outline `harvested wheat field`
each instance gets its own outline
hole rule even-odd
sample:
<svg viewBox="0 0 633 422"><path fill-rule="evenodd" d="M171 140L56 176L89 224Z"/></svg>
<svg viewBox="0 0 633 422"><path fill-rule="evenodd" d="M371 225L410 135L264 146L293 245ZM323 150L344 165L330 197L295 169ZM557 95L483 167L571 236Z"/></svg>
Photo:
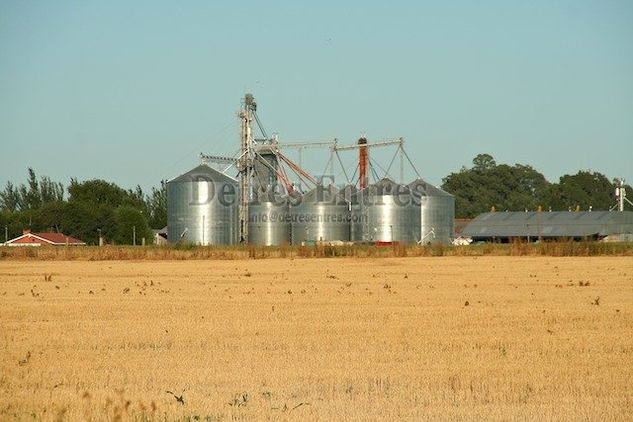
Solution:
<svg viewBox="0 0 633 422"><path fill-rule="evenodd" d="M549 257L488 257L289 259L191 261L0 261L0 419L87 420L495 420L538 419L579 420L632 420L633 411L633 258L621 257L553 258Z"/></svg>

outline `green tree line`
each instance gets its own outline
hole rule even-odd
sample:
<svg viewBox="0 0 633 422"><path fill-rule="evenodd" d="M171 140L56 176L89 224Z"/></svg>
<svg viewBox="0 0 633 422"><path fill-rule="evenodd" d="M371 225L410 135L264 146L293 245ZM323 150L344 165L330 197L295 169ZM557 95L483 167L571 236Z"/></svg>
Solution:
<svg viewBox="0 0 633 422"><path fill-rule="evenodd" d="M151 228L163 228L167 223L166 200L166 182L162 181L160 187L154 188L146 195L139 185L134 189L125 190L112 183L96 179L82 182L72 179L66 190L61 183L55 182L45 176L38 178L34 170L29 167L27 183L17 186L9 181L0 193L0 228L7 233L9 239L19 236L27 228L34 232L60 232L79 239L89 244L98 244L100 234L108 243L119 244L132 244L135 231L137 244L141 244L141 239L145 238L147 243L151 243L153 239Z"/></svg>
<svg viewBox="0 0 633 422"><path fill-rule="evenodd" d="M443 179L442 189L455 196L455 214L457 218L473 218L482 213L493 210L500 211L510 211L537 210L540 206L543 211L594 210L608 210L616 205L615 193L615 179L611 181L602 173L591 171L580 171L573 175L566 174L560 177L558 183L551 183L540 173L529 165L517 164L512 166L505 164L498 164L490 154L479 154L473 160L471 169L464 167L458 172L450 174ZM633 193L631 186L626 185L627 196L632 199ZM624 205L628 210L633 209L628 203Z"/></svg>

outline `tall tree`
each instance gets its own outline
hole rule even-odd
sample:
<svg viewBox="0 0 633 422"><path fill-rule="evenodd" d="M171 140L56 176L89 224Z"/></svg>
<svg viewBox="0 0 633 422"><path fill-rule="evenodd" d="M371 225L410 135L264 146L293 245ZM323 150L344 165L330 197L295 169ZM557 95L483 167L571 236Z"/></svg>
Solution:
<svg viewBox="0 0 633 422"><path fill-rule="evenodd" d="M53 182L50 178L46 176L42 176L39 183L40 197L42 204L45 204L49 202L63 201L64 197L64 187L62 183L57 182Z"/></svg>
<svg viewBox="0 0 633 422"><path fill-rule="evenodd" d="M149 213L145 195L139 184L133 189L128 189L124 198L122 202L122 205L130 206L140 211L147 217Z"/></svg>
<svg viewBox="0 0 633 422"><path fill-rule="evenodd" d="M543 175L528 165L517 164L510 166L505 164L497 165L493 157L488 154L479 154L473 160L473 169L462 168L458 173L452 173L443 179L442 188L455 196L456 204L456 216L463 218L472 218L481 213L490 211L493 207L498 210L520 210L537 208L550 185Z"/></svg>
<svg viewBox="0 0 633 422"><path fill-rule="evenodd" d="M473 170L483 171L492 169L496 166L496 162L491 155L486 153L482 153L477 155L473 160Z"/></svg>
<svg viewBox="0 0 633 422"><path fill-rule="evenodd" d="M11 182L7 182L4 191L0 192L0 208L6 209L11 211L28 209L33 210L39 209L44 203L64 200L64 188L61 183L53 182L48 176L43 176L38 180L35 172L32 168L28 168L28 180L27 185L22 184L16 188Z"/></svg>
<svg viewBox="0 0 633 422"><path fill-rule="evenodd" d="M578 207L582 210L587 210L591 207L594 210L608 210L615 204L614 191L614 187L613 183L609 181L607 177L600 173L591 171L580 171L574 175L564 175L560 177L558 184L552 185L547 194L547 206L555 210L563 210L574 209Z"/></svg>
<svg viewBox="0 0 633 422"><path fill-rule="evenodd" d="M20 211L14 211L2 210L0 213L0 226L2 229L2 240L4 243L4 232L6 227L8 236L8 240L23 234L23 229L32 226L32 211L28 210Z"/></svg>
<svg viewBox="0 0 633 422"><path fill-rule="evenodd" d="M23 207L29 209L34 210L40 207L42 203L41 199L41 195L39 185L36 174L32 168L28 168L28 186L21 186L21 192L23 204Z"/></svg>
<svg viewBox="0 0 633 422"><path fill-rule="evenodd" d="M147 224L147 221L141 212L135 208L130 206L120 206L115 212L116 229L114 239L115 243L120 244L133 244L134 240L134 236L136 236L136 244L140 245L143 237L150 244L153 240L152 233Z"/></svg>
<svg viewBox="0 0 633 422"><path fill-rule="evenodd" d="M20 193L18 189L14 186L12 182L7 181L5 188L0 194L0 208L5 210L12 211L19 209L20 205Z"/></svg>
<svg viewBox="0 0 633 422"><path fill-rule="evenodd" d="M156 229L161 229L167 225L167 185L165 180L161 180L161 184L159 189L153 187L151 193L147 198L147 206L149 214L149 226Z"/></svg>
<svg viewBox="0 0 633 422"><path fill-rule="evenodd" d="M98 205L105 205L111 207L116 207L121 205L128 194L125 190L112 183L97 179L85 181L80 183L73 178L68 189L70 202L76 201Z"/></svg>
<svg viewBox="0 0 633 422"><path fill-rule="evenodd" d="M62 219L61 231L69 235L80 239L89 244L98 244L99 234L101 234L107 241L111 241L115 237L117 226L113 208L107 206L90 204L90 203L79 201L68 202Z"/></svg>
<svg viewBox="0 0 633 422"><path fill-rule="evenodd" d="M33 227L34 230L50 231L57 232L64 232L64 229L67 222L67 215L69 211L69 203L62 201L56 201L52 202L47 202L37 211L36 222L36 227Z"/></svg>

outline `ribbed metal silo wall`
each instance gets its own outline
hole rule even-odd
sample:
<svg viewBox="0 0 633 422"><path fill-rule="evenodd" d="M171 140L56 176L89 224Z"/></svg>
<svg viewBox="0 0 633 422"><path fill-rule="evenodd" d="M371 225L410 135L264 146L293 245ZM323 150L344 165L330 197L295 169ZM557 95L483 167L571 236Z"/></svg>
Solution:
<svg viewBox="0 0 633 422"><path fill-rule="evenodd" d="M422 243L436 243L451 244L454 234L454 208L455 201L454 196L444 191L421 179L417 179L408 185L416 202L418 203L421 209L421 222L420 226Z"/></svg>
<svg viewBox="0 0 633 422"><path fill-rule="evenodd" d="M289 205L287 201L283 201L282 203L266 202L251 203L249 206L249 243L257 245L273 246L289 244L291 240L290 235L290 218Z"/></svg>
<svg viewBox="0 0 633 422"><path fill-rule="evenodd" d="M408 187L394 182L389 179L384 179L361 191L359 204L354 206L352 212L353 216L360 216L360 221L354 228L360 227L361 236L358 235L358 229L354 230L354 241L362 240L369 242L386 242L417 243L420 238L420 208L419 203L416 204Z"/></svg>
<svg viewBox="0 0 633 422"><path fill-rule="evenodd" d="M299 198L292 199L290 204L291 226L291 234L292 244L296 245L306 240L311 241L350 241L350 211L349 206L342 197L338 197L338 191L332 188L322 197L314 190Z"/></svg>
<svg viewBox="0 0 633 422"><path fill-rule="evenodd" d="M351 205L350 220L350 240L354 242L358 242L363 241L363 225L366 218L366 212L364 214L360 204L356 203Z"/></svg>
<svg viewBox="0 0 633 422"><path fill-rule="evenodd" d="M223 183L201 178L193 178L187 181L168 182L167 186L168 206L168 239L171 244L182 243L205 245L232 245L239 242L239 215L237 185Z"/></svg>
<svg viewBox="0 0 633 422"><path fill-rule="evenodd" d="M420 202L421 210L421 233L422 243L436 243L451 244L454 230L454 196L427 196L421 198Z"/></svg>
<svg viewBox="0 0 633 422"><path fill-rule="evenodd" d="M415 205L408 195L373 195L370 192L361 205L361 212L363 220L362 224L362 240L367 241L395 242L408 243L417 243L420 238L420 207Z"/></svg>

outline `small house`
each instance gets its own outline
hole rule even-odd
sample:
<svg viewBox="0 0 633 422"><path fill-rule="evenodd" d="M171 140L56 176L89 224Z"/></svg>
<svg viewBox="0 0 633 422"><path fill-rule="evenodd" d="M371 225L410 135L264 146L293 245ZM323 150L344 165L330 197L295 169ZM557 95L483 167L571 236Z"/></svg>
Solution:
<svg viewBox="0 0 633 422"><path fill-rule="evenodd" d="M80 240L62 233L47 232L45 233L33 233L28 230L24 230L23 235L9 240L5 244L5 246L75 246L86 245L86 243Z"/></svg>

